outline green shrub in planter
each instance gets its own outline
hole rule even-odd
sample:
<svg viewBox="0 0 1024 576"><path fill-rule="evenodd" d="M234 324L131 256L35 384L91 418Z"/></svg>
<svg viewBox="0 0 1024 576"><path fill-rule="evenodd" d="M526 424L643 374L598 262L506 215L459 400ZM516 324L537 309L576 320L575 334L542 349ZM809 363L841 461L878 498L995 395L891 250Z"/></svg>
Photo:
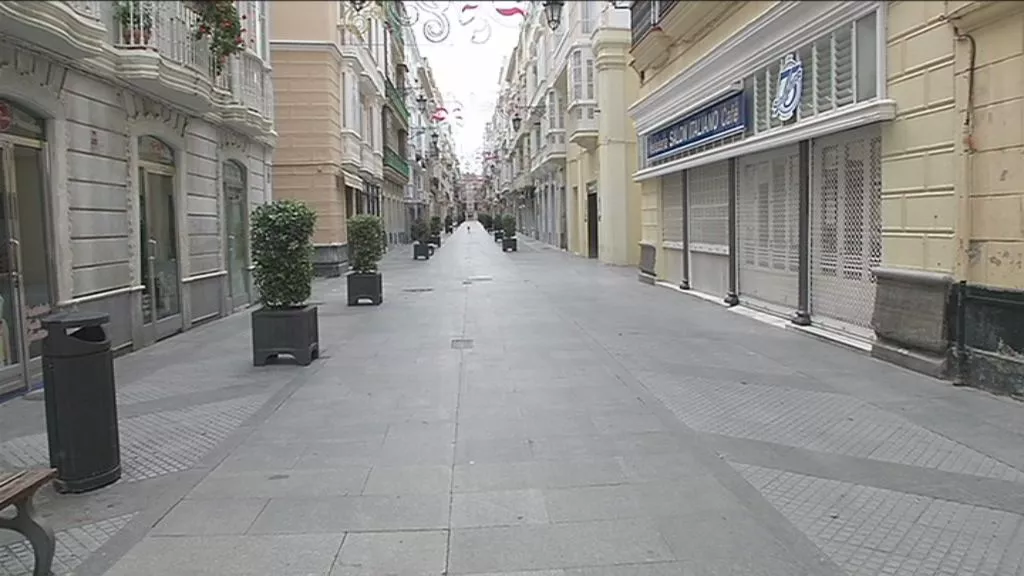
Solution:
<svg viewBox="0 0 1024 576"><path fill-rule="evenodd" d="M375 305L383 303L382 277L377 266L384 252L384 238L383 227L380 217L368 214L360 214L348 219L348 241L351 271L347 277L348 301L349 306L358 304L363 300L368 300Z"/></svg>
<svg viewBox="0 0 1024 576"><path fill-rule="evenodd" d="M478 215L477 219L480 223L485 229L488 233L491 230L492 226L491 216L486 213L482 213Z"/></svg>
<svg viewBox="0 0 1024 576"><path fill-rule="evenodd" d="M516 235L516 218L512 215L504 215L501 222L503 234L502 241L502 247L503 251L517 251L518 245Z"/></svg>
<svg viewBox="0 0 1024 576"><path fill-rule="evenodd" d="M449 214L445 216L444 225L447 232L451 233L453 228L454 220L453 216Z"/></svg>
<svg viewBox="0 0 1024 576"><path fill-rule="evenodd" d="M430 233L430 242L436 246L440 246L441 242L442 220L440 216L433 216L430 221L429 227Z"/></svg>
<svg viewBox="0 0 1024 576"><path fill-rule="evenodd" d="M290 355L301 365L307 365L319 355L317 307L306 304L311 294L311 286L314 273L312 237L315 229L316 213L303 203L292 200L281 200L256 207L251 216L251 250L254 267L253 277L262 306L251 314L253 361L254 365L261 366L279 355Z"/></svg>
<svg viewBox="0 0 1024 576"><path fill-rule="evenodd" d="M494 236L495 242L500 242L504 235L503 224L503 217L501 213L497 213L493 218L492 224L492 228Z"/></svg>
<svg viewBox="0 0 1024 576"><path fill-rule="evenodd" d="M429 259L431 254L429 243L429 231L425 222L421 219L416 219L411 226L411 232L413 243L414 260L420 258Z"/></svg>

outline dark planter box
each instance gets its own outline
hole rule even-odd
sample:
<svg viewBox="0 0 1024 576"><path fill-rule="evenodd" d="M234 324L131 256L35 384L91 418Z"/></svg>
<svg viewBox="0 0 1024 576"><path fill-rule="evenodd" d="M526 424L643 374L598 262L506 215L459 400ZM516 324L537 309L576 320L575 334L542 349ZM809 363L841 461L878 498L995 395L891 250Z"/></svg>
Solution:
<svg viewBox="0 0 1024 576"><path fill-rule="evenodd" d="M503 230L495 230L494 233L494 238L496 242L502 240L504 236L504 234Z"/></svg>
<svg viewBox="0 0 1024 576"><path fill-rule="evenodd" d="M441 236L442 235L438 234L436 235L432 235L429 240L430 243L437 247L441 246Z"/></svg>
<svg viewBox="0 0 1024 576"><path fill-rule="evenodd" d="M261 308L251 312L252 349L254 366L265 366L268 361L281 355L288 355L293 357L297 363L304 366L309 364L319 356L318 310L316 306L309 305L301 308L273 309Z"/></svg>
<svg viewBox="0 0 1024 576"><path fill-rule="evenodd" d="M506 238L502 237L502 248L503 252L512 251L517 251L517 237Z"/></svg>
<svg viewBox="0 0 1024 576"><path fill-rule="evenodd" d="M347 279L348 303L349 306L359 305L360 300L370 300L372 305L380 305L383 301L383 295L382 276L380 272L366 274L353 272L348 274Z"/></svg>
<svg viewBox="0 0 1024 576"><path fill-rule="evenodd" d="M421 258L425 259L429 259L432 253L429 244L422 242L415 242L413 245L413 252L414 260Z"/></svg>

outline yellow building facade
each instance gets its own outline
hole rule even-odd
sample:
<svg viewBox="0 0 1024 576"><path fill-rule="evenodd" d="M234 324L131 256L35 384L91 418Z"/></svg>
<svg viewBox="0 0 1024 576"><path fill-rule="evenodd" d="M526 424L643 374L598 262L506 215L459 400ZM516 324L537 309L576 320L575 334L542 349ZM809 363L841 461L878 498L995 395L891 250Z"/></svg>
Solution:
<svg viewBox="0 0 1024 576"><path fill-rule="evenodd" d="M1024 5L1012 2L637 2L633 2L633 65L643 78L639 99L630 110L640 136L640 168L633 176L642 183L642 280L674 285L789 318L797 325L872 351L876 356L934 375L951 377L1005 393L1023 391L1020 360L1024 278L1021 154L1024 135Z"/></svg>

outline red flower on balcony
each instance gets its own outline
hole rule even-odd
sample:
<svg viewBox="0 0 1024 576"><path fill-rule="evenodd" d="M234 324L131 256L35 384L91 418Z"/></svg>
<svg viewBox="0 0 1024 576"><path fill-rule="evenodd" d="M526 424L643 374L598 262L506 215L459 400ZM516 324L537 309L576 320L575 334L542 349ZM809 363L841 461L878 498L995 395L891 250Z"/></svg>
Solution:
<svg viewBox="0 0 1024 576"><path fill-rule="evenodd" d="M195 32L196 41L205 38L210 38L210 52L213 59L214 72L219 76L229 57L244 50L245 46L244 37L245 30L241 24L241 18L233 0L203 0L198 3L199 19L196 25Z"/></svg>

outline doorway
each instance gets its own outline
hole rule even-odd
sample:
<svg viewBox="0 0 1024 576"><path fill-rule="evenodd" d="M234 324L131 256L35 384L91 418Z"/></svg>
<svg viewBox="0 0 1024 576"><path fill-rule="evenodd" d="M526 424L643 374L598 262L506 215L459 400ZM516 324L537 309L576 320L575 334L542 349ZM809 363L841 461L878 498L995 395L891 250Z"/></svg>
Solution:
<svg viewBox="0 0 1024 576"><path fill-rule="evenodd" d="M587 226L588 248L588 257L594 259L599 258L598 209L598 199L595 181L587 184Z"/></svg>
<svg viewBox="0 0 1024 576"><path fill-rule="evenodd" d="M227 251L226 255L229 291L232 311L247 306L251 301L248 242L248 203L245 171L239 163L232 161L226 161L223 167L223 181L227 238Z"/></svg>
<svg viewBox="0 0 1024 576"><path fill-rule="evenodd" d="M142 316L146 337L149 342L165 338L182 330L181 297L175 193L175 158L173 150L161 141L151 136L141 136L139 140L139 165L138 170L140 218L140 249L142 277L144 288L142 294Z"/></svg>
<svg viewBox="0 0 1024 576"><path fill-rule="evenodd" d="M45 334L40 320L51 312L53 300L52 266L49 231L49 208L46 198L46 149L44 121L10 103L0 101L0 201L0 319L0 394L26 391L41 383L41 362L42 342Z"/></svg>

